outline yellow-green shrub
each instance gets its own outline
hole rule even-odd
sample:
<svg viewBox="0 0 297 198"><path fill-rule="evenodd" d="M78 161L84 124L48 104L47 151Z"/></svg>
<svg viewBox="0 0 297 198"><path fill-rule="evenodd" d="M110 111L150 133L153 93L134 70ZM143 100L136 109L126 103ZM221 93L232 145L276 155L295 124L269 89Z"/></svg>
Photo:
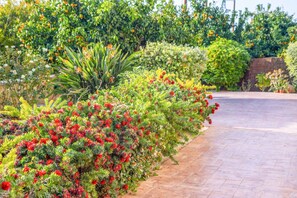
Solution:
<svg viewBox="0 0 297 198"><path fill-rule="evenodd" d="M286 49L285 57L285 61L287 65L289 72L290 76L293 78L293 82L297 87L297 42L293 42L295 43L290 43L287 50Z"/></svg>
<svg viewBox="0 0 297 198"><path fill-rule="evenodd" d="M164 42L158 42L156 43L148 43L146 47L141 50L138 55L139 59L137 65L141 66L149 70L155 70L159 68L169 72L175 73L179 78L184 80L193 78L198 81L199 81L202 75L206 68L206 52L197 47L191 47L171 44Z"/></svg>
<svg viewBox="0 0 297 198"><path fill-rule="evenodd" d="M237 85L243 77L246 70L247 70L250 59L250 56L246 49L240 44L235 41L219 38L214 42L207 48L208 56L207 69L203 75L203 81L208 84L215 85L219 88L221 87L229 89L233 89L237 87Z"/></svg>

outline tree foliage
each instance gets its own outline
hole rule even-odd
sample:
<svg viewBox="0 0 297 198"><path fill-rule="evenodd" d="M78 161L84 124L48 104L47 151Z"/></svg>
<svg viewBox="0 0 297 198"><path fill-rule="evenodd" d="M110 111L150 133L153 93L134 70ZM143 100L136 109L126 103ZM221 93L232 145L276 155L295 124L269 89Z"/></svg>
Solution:
<svg viewBox="0 0 297 198"><path fill-rule="evenodd" d="M4 5L0 4L0 50L4 48L6 46L10 46L12 45L17 46L21 44L21 43L18 37L17 38L17 33L19 29L19 24L25 22L27 19L31 9L31 6L27 5L23 1L19 4L17 0L7 0Z"/></svg>
<svg viewBox="0 0 297 198"><path fill-rule="evenodd" d="M295 41L295 35L291 28L297 24L293 19L293 15L290 15L284 11L279 8L272 10L269 4L265 10L264 5L258 5L256 12L251 14L251 19L250 23L246 23L244 30L242 33L243 41L248 49L250 53L253 57L269 57L276 56L282 53L284 49L286 49L290 41Z"/></svg>

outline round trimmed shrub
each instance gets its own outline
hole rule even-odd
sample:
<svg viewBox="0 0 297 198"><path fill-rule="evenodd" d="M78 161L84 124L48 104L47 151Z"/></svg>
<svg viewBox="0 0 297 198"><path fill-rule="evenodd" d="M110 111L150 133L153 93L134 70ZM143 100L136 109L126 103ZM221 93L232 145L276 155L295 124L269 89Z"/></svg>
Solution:
<svg viewBox="0 0 297 198"><path fill-rule="evenodd" d="M297 42L296 42L289 44L287 51L286 49L285 57L285 61L287 65L289 72L290 76L293 78L293 82L296 86L297 84Z"/></svg>
<svg viewBox="0 0 297 198"><path fill-rule="evenodd" d="M208 58L207 69L203 75L203 81L208 84L216 85L218 89L221 88L233 89L237 87L237 85L243 77L246 70L247 70L250 59L250 56L247 50L241 45L235 41L219 38L214 42L207 48L208 52Z"/></svg>

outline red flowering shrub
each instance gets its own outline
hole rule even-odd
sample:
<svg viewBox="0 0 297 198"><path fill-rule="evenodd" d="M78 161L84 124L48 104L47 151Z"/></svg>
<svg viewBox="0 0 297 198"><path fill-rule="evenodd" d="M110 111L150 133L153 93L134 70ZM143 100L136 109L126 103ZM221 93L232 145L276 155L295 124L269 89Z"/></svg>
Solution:
<svg viewBox="0 0 297 198"><path fill-rule="evenodd" d="M103 103L99 105L94 99L89 101L81 102L76 105L70 105L63 109L44 112L37 116L29 119L27 131L34 131L36 137L31 140L19 143L17 147L17 159L15 163L16 172L23 176L17 179L9 175L5 177L14 183L13 190L20 192L33 192L33 195L49 195L77 197L95 197L109 195L114 195L127 190L128 177L120 177L122 168L123 170L130 161L131 156L135 153L139 144L140 134L146 128L138 129L138 119L139 115L135 114L131 115L127 108L120 104Z"/></svg>
<svg viewBox="0 0 297 198"><path fill-rule="evenodd" d="M217 110L219 106L213 105L209 105L208 99L212 99L211 95L207 94L205 88L198 84L195 84L194 80L184 82L178 79L174 74L166 73L166 71L160 69L156 71L144 71L127 73L122 82L116 87L106 92L102 91L101 94L113 97L126 104L130 107L131 111L136 111L141 117L141 126L149 127L151 135L148 135L151 141L149 145L152 149L160 152L160 156L168 156L173 159L172 155L176 153L176 146L183 143L183 140L187 140L189 135L194 134L198 134L203 125L204 121L212 122L209 115Z"/></svg>
<svg viewBox="0 0 297 198"><path fill-rule="evenodd" d="M158 164L164 155L172 157L176 150L176 146L186 137L187 132L198 133L205 120L211 121L208 116L218 108L219 104L210 106L206 98L210 98L203 89L188 82L184 83L163 71L158 71L156 76L153 72L137 75L131 75L127 82L122 82L118 87L111 90L98 92L98 95L91 96L89 100L74 104L70 102L61 109L53 109L41 112L39 115L30 117L26 122L26 126L21 129L22 134L35 134L31 138L24 139L16 144L16 148L9 152L3 151L0 157L0 163L2 190L0 188L0 196L41 197L116 197L117 195L136 188L138 181L145 179ZM13 159L13 168L8 169L6 157ZM3 124L0 128L6 128Z"/></svg>

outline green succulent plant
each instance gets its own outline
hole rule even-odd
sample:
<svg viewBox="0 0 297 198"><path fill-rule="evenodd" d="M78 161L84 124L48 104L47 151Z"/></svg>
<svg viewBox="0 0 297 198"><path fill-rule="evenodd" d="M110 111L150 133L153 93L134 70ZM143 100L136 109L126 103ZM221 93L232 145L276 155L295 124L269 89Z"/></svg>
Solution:
<svg viewBox="0 0 297 198"><path fill-rule="evenodd" d="M60 74L57 78L59 79L55 82L56 88L56 93L60 94L64 97L74 100L86 99L89 94L93 94L98 90L103 88L107 88L113 85L117 82L119 78L119 74L131 69L134 61L134 55L129 56L121 51L119 47L105 46L101 43L100 43L90 45L86 48L77 52L70 48L66 48L66 58L64 59L61 58L62 64L58 67Z"/></svg>

